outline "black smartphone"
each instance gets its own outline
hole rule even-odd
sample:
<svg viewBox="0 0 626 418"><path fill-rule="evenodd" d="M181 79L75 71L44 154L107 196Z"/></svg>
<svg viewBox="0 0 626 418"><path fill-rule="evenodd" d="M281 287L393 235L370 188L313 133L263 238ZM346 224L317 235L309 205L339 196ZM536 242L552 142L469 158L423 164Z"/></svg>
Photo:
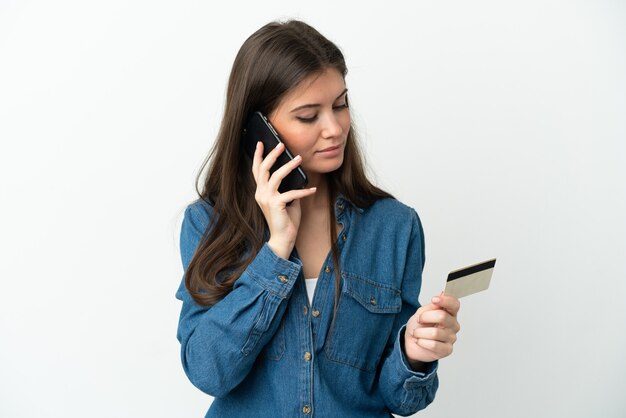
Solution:
<svg viewBox="0 0 626 418"><path fill-rule="evenodd" d="M243 131L243 142L245 151L251 159L253 158L257 142L260 141L263 143L263 158L265 158L281 141L279 136L267 118L261 112L255 111L249 118ZM308 182L307 176L299 165L287 175L280 183L278 190L281 193L291 190L304 188ZM275 163L270 170L270 176L279 168L293 159L294 157L285 145L283 152L279 155Z"/></svg>

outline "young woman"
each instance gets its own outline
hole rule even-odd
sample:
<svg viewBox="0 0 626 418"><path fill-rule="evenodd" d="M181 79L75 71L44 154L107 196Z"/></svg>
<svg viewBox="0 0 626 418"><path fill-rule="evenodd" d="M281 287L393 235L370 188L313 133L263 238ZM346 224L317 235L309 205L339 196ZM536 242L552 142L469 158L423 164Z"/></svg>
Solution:
<svg viewBox="0 0 626 418"><path fill-rule="evenodd" d="M185 275L176 295L183 302L178 330L183 368L193 384L214 398L206 417L388 417L393 413L406 416L426 407L433 399L438 386L437 361L450 354L460 327L456 319L459 300L442 294L423 307L418 302L424 259L423 230L417 213L368 181L351 123L345 76L347 71L343 56L336 46L307 24L297 21L266 24L244 42L233 64L220 132L205 165L211 163L199 198L186 208L181 233L181 254ZM252 159L243 151L242 134L247 118L256 110L265 114L295 158L270 174L270 169L285 147L276 147L264 158L260 142ZM282 179L299 165L310 179L306 189L277 192Z"/></svg>

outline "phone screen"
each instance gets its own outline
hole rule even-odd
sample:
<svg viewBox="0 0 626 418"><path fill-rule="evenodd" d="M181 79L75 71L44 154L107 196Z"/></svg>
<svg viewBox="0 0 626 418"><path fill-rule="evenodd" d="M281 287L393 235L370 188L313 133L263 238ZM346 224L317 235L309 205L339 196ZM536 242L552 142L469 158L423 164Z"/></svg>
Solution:
<svg viewBox="0 0 626 418"><path fill-rule="evenodd" d="M260 112L254 112L247 121L246 127L243 131L243 140L245 151L250 158L253 158L257 142L260 141L263 143L263 159L281 142L280 137L267 118ZM281 193L291 190L304 188L309 180L304 171L298 166L293 170L282 180L278 190ZM270 176L279 168L293 159L293 155L285 145L284 151L278 157L275 163L270 170Z"/></svg>

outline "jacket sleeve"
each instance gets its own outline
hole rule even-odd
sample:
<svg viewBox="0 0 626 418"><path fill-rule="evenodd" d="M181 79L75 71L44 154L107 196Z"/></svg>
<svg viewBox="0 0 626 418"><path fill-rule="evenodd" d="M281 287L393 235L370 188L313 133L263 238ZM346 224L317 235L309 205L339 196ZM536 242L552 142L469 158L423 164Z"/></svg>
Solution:
<svg viewBox="0 0 626 418"><path fill-rule="evenodd" d="M287 307L287 303L302 266L299 262L286 260L276 255L266 242L253 261L235 283L231 292L219 302L210 307L197 304L186 289L183 277L175 297L183 302L176 335L181 345L181 358L184 371L192 383L202 391L216 398L225 396L242 381L250 371L259 353L276 332ZM180 242L181 259L185 273L209 223L210 207L193 204L187 207L181 227Z"/></svg>
<svg viewBox="0 0 626 418"><path fill-rule="evenodd" d="M437 373L438 361L429 363L426 373L417 372L412 370L404 353L404 334L408 320L420 306L418 299L425 257L424 248L424 237L421 222L415 210L411 209L412 224L401 288L402 306L401 312L397 316L379 368L379 377L378 382L380 394L391 412L403 416L409 416L426 407L433 401L438 385L438 378Z"/></svg>

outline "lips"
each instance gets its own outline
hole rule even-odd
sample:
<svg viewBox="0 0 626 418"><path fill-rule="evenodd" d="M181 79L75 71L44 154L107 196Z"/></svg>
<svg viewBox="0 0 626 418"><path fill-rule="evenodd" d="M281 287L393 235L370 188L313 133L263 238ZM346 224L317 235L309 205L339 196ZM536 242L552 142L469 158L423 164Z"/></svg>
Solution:
<svg viewBox="0 0 626 418"><path fill-rule="evenodd" d="M332 151L338 149L339 149L341 145L337 145L337 146L330 147L317 151L320 152Z"/></svg>

